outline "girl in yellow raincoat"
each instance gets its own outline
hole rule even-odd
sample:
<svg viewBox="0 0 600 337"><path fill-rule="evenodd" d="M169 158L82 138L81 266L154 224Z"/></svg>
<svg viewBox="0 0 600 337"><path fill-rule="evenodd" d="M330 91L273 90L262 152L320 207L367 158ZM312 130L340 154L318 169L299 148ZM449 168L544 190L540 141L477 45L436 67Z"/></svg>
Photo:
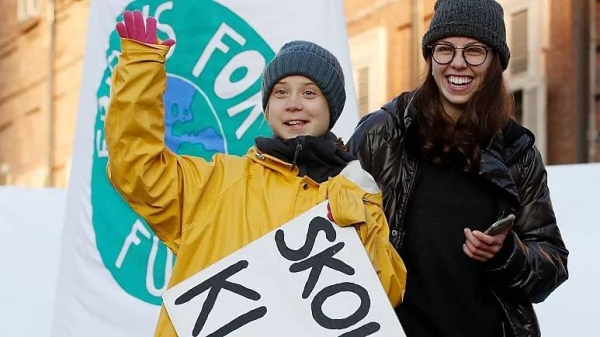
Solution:
<svg viewBox="0 0 600 337"><path fill-rule="evenodd" d="M133 209L146 220L156 234L177 256L169 286L175 285L289 221L325 200L329 200L332 219L340 226L355 226L392 305L396 306L401 303L405 287L406 270L403 262L389 241L389 228L382 209L382 195L374 181L330 131L341 113L345 103L344 75L337 59L326 49L308 41L293 41L286 44L264 70L262 89L265 116L275 135L271 138L257 138L253 147L242 157L216 153L210 162L198 157L180 156L170 151L164 143L165 134L163 96L166 88L165 58L174 41L168 40L161 43L156 39L156 20L149 17L145 22L140 12L124 12L124 21L116 25L122 40L122 52L113 73L111 100L105 123L106 140L109 154L108 175L111 182ZM155 336L177 336L163 306Z"/></svg>

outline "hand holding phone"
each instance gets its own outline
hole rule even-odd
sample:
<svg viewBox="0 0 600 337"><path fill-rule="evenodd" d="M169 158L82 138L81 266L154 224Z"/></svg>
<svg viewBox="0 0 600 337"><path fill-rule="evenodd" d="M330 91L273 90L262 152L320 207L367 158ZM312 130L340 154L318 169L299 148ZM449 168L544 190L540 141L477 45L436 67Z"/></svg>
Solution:
<svg viewBox="0 0 600 337"><path fill-rule="evenodd" d="M493 223L484 233L485 234L491 236L493 236L501 233L505 231L506 229L511 227L515 219L515 215L511 214L508 215L508 216Z"/></svg>

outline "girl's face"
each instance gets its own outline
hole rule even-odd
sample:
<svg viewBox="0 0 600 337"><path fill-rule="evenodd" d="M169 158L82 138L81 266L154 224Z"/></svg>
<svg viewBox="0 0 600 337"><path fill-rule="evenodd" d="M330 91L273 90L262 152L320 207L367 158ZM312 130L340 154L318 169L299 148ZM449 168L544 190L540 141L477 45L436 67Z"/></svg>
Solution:
<svg viewBox="0 0 600 337"><path fill-rule="evenodd" d="M485 45L477 40L464 37L452 37L441 39L432 45L432 74L438 87L442 104L446 112L455 117L457 111L462 111L462 107L467 103L474 93L481 85L493 58L493 52Z"/></svg>
<svg viewBox="0 0 600 337"><path fill-rule="evenodd" d="M266 114L267 119L275 135L283 139L290 139L301 135L320 136L324 135L328 130L330 119L330 114L328 104L326 98L316 84L311 80L303 76L296 75L286 77L276 83L271 92L268 102Z"/></svg>

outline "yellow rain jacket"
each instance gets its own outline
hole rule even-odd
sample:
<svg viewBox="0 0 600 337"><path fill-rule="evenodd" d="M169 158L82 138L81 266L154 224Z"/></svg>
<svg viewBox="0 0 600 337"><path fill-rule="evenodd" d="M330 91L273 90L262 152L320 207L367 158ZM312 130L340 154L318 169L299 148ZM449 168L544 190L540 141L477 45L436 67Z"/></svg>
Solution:
<svg viewBox="0 0 600 337"><path fill-rule="evenodd" d="M105 121L106 140L109 154L108 175L111 182L133 209L148 222L157 236L176 254L177 258L168 287L175 285L282 225L321 202L329 199L332 214L339 226L355 225L392 305L396 306L401 303L405 288L406 270L403 262L389 241L389 230L382 208L382 196L378 189L372 193L367 193L342 174L320 184L307 177L297 177L298 169L274 157L261 153L253 146L244 157L216 154L210 162L198 157L175 155L164 144L165 133L163 96L166 86L165 57L169 48L161 45L148 45L125 39L122 42L122 53L113 74L111 102ZM155 336L168 337L177 336L163 305L156 330Z"/></svg>

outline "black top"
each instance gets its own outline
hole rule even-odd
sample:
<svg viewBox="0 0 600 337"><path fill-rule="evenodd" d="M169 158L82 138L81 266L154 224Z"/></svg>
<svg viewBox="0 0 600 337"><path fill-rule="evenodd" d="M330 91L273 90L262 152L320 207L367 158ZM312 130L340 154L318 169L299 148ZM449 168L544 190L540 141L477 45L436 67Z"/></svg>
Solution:
<svg viewBox="0 0 600 337"><path fill-rule="evenodd" d="M502 307L507 336L539 336L541 333L532 303L542 302L569 277L567 262L569 255L557 224L547 183L547 175L542 156L534 145L534 134L512 119L501 131L496 132L492 140L482 148L479 177L498 189L503 200L499 200L497 219L502 218L511 213L516 215L515 222L498 255L486 264L486 276ZM348 150L359 159L364 169L373 175L383 193L384 210L390 227L390 239L396 250L401 251L404 244L407 211L418 177L418 163L407 152L407 129L416 123L415 117L418 112L409 103L416 92L406 92L383 106L380 110L364 115L348 143Z"/></svg>
<svg viewBox="0 0 600 337"><path fill-rule="evenodd" d="M497 209L496 190L487 182L475 175L464 173L458 164L451 164L443 166L420 160L418 180L408 210L405 225L406 232L403 245L400 253L407 267L407 286L403 304L397 308L397 314L408 337L444 336L453 337L484 337L503 336L501 321L501 309L491 290L489 283L485 281L484 264L468 257L462 250L462 246L465 242L464 228L483 231L496 220Z"/></svg>

